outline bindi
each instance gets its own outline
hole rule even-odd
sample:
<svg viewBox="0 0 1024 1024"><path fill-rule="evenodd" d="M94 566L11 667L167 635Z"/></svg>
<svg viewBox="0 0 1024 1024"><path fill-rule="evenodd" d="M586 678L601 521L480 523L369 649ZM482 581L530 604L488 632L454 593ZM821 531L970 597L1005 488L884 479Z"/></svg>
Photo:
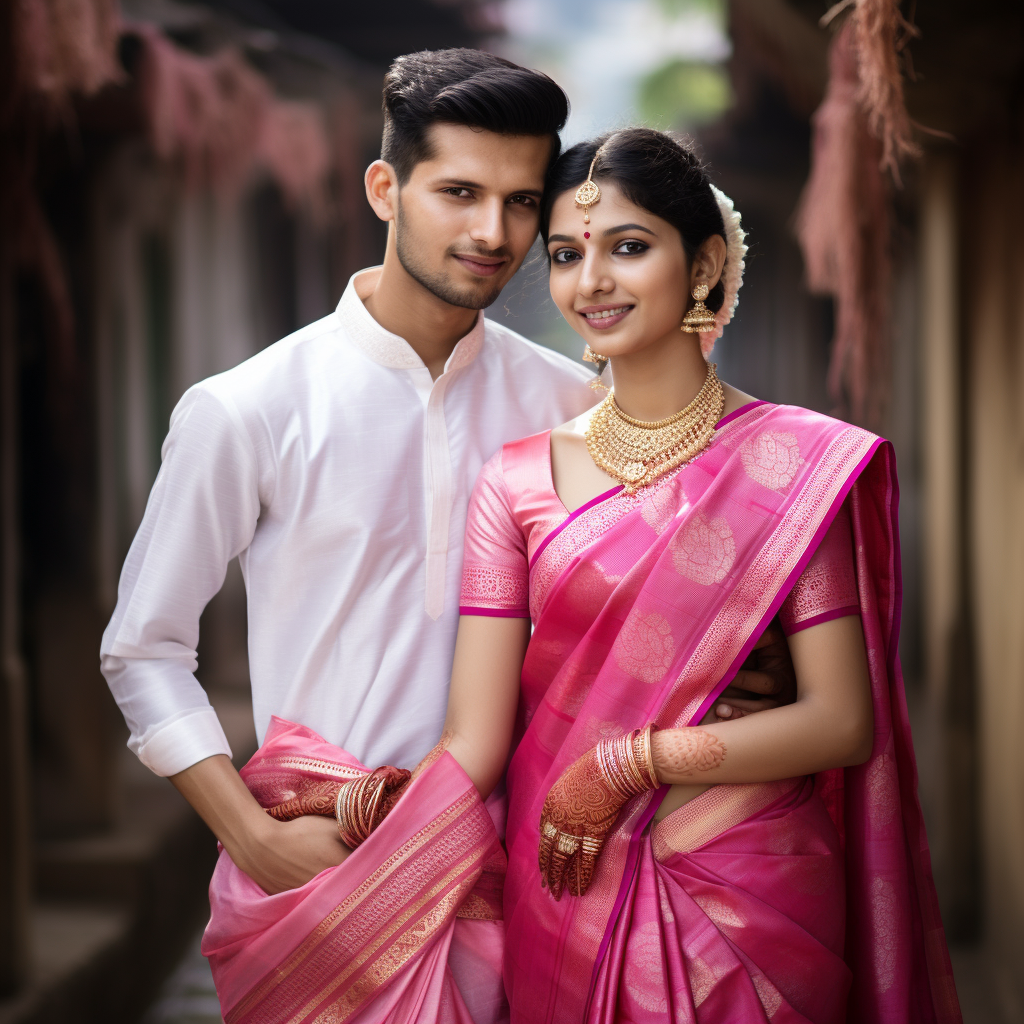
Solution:
<svg viewBox="0 0 1024 1024"><path fill-rule="evenodd" d="M588 232L584 232L584 237L585 239L589 239L590 237L590 232L586 231Z"/></svg>

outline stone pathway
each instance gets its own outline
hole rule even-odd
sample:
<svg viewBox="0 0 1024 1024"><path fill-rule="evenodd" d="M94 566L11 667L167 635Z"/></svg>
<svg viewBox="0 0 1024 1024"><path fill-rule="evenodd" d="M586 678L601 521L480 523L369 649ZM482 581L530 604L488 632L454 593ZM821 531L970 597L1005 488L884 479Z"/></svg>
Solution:
<svg viewBox="0 0 1024 1024"><path fill-rule="evenodd" d="M156 1001L144 1017L142 1024L222 1024L220 1009L207 959L200 954L201 933L196 935L182 961L166 983Z"/></svg>

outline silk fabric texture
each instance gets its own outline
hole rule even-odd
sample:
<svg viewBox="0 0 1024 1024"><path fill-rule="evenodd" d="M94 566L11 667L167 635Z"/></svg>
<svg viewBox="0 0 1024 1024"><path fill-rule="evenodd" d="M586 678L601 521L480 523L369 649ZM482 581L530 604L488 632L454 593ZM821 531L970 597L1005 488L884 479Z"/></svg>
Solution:
<svg viewBox="0 0 1024 1024"><path fill-rule="evenodd" d="M891 445L858 428L797 408L761 404L731 419L700 458L637 495L592 503L534 552L530 575L534 628L523 671L519 741L508 771L505 981L513 1022L697 1022L754 1021L871 1024L944 1024L960 1020L916 792L916 773L897 653L900 600L896 473ZM759 785L719 785L651 827L662 791L637 797L627 805L604 847L588 894L555 902L541 887L537 863L538 823L546 793L565 768L601 740L655 721L661 728L696 724L735 673L803 570L847 498L853 533L859 602L867 649L874 711L874 746L868 762L853 768Z"/></svg>

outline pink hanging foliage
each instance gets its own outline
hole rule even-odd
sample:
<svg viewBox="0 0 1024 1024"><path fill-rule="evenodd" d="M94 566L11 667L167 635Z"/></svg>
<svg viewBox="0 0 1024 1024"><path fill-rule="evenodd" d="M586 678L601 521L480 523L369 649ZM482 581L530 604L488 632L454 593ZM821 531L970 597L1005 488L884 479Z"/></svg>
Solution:
<svg viewBox="0 0 1024 1024"><path fill-rule="evenodd" d="M903 158L920 156L921 149L913 138L913 126L905 105L901 64L901 57L907 43L920 32L902 16L898 0L858 0L851 18L856 39L859 80L858 100L865 113L871 133L882 142L881 166L891 173L896 183L900 183L899 163Z"/></svg>
<svg viewBox="0 0 1024 1024"><path fill-rule="evenodd" d="M808 285L812 291L835 299L835 330L828 382L830 393L842 411L860 421L878 426L887 400L889 293L891 279L889 171L898 183L899 159L918 153L904 102L898 55L911 31L901 17L897 0L858 0L836 6L854 8L832 42L829 57L829 82L825 97L812 118L813 133L811 171L797 210L796 231L803 252Z"/></svg>
<svg viewBox="0 0 1024 1024"><path fill-rule="evenodd" d="M44 98L55 106L66 106L74 93L92 94L108 83L121 79L122 75L116 56L116 46L120 28L120 20L117 0L7 0L13 4L14 56L16 64L16 81L19 92Z"/></svg>
<svg viewBox="0 0 1024 1024"><path fill-rule="evenodd" d="M152 26L142 25L130 29L144 43L139 73L142 97L151 144L160 158L180 164L188 187L210 186L237 191L255 165L267 169L292 204L305 204L314 215L322 210L325 181L330 169L330 151L320 112L313 104L275 99L268 82L230 48L208 57L198 56L178 48Z"/></svg>

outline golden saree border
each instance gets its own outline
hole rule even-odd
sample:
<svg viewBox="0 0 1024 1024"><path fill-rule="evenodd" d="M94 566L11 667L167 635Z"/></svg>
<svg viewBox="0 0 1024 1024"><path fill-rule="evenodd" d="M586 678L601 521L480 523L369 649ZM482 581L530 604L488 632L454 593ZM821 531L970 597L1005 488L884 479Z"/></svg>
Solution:
<svg viewBox="0 0 1024 1024"><path fill-rule="evenodd" d="M285 960L252 988L225 1016L226 1024L261 1024L306 1018L320 1007L324 1021L342 1022L373 994L373 990L397 972L428 943L474 883L495 842L492 822L476 791L471 789L403 844L329 913ZM339 965L327 987L317 975L325 971L325 962ZM354 975L380 953L365 975L349 985ZM410 880L415 882L417 893L410 892Z"/></svg>
<svg viewBox="0 0 1024 1024"><path fill-rule="evenodd" d="M857 427L849 427L836 435L829 443L804 483L800 501L793 501L770 536L731 591L711 626L706 632L679 674L656 719L659 726L665 728L689 725L698 711L728 670L797 566L853 472L879 442L879 438ZM684 694L693 691L696 682L697 694L687 699Z"/></svg>
<svg viewBox="0 0 1024 1024"><path fill-rule="evenodd" d="M745 784L720 784L712 787L679 808L654 825L651 834L652 851L658 861L664 862L674 855L693 852L800 786L803 782L802 777L765 783Z"/></svg>

